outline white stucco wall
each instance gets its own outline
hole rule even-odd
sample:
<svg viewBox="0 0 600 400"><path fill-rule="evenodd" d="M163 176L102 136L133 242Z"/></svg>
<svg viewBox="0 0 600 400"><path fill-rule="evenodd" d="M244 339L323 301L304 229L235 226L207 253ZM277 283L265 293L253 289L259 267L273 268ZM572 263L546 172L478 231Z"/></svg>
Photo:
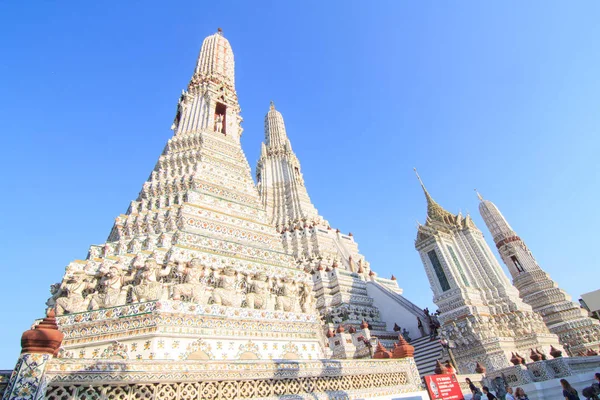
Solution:
<svg viewBox="0 0 600 400"><path fill-rule="evenodd" d="M381 320L387 322L387 330L392 331L395 322L402 328L408 329L411 339L415 339L422 336L418 328L417 314L411 310L408 309L394 298L394 296L401 296L397 294L392 294L378 284L373 282L367 282L367 291L369 296L373 298L375 306L379 309ZM427 321L421 315L421 320L426 333L428 332Z"/></svg>

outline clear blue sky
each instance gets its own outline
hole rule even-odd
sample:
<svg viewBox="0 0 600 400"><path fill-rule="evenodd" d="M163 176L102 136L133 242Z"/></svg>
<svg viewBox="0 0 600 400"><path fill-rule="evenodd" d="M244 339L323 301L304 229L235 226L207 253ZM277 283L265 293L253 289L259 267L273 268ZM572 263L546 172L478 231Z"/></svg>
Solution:
<svg viewBox="0 0 600 400"><path fill-rule="evenodd" d="M548 272L574 297L598 288L598 188L600 32L600 3L592 1L568 2L410 2L317 1L259 3L179 1L173 3L133 2L1 2L0 8L0 127L2 134L2 194L0 198L0 264L2 268L0 368L13 368L18 353L20 333L42 314L50 283L59 281L68 262L86 256L88 245L105 242L114 219L137 195L169 136L179 94L188 82L203 38L222 27L235 52L237 89L244 119L243 149L254 169L263 136L263 118L272 99L284 116L294 150L300 159L310 196L323 216L344 232L353 232L363 254L382 276L396 275L408 298L422 307L431 305L431 293L414 244L416 220L425 221L425 200L411 168L416 166L434 198L451 212L469 211L490 240L478 210L474 188L496 203Z"/></svg>

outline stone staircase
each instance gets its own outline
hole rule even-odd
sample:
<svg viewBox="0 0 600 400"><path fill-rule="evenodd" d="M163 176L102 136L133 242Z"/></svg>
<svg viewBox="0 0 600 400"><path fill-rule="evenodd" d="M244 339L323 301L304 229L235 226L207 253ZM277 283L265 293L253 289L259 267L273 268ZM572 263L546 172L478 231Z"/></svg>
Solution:
<svg viewBox="0 0 600 400"><path fill-rule="evenodd" d="M421 377L428 375L433 374L436 364L436 359L442 361L443 356L442 353L442 347L438 340L430 341L429 336L424 336L420 338L412 340L410 344L415 347L415 353L414 357L419 373Z"/></svg>
<svg viewBox="0 0 600 400"><path fill-rule="evenodd" d="M429 332L427 318L424 313L423 310L401 295L402 290L398 288L396 282L380 278L376 278L366 283L368 294L374 300L374 304L380 311L382 320L389 322L387 328L390 332L394 322L409 331L411 337L418 337L409 343L415 347L415 360L421 378L426 375L433 374L436 364L436 359L442 361L446 359L442 353L442 347L438 340L430 341L428 334L421 337L421 333L417 326L417 317L420 318L424 326L425 333ZM384 345L388 345L388 342L382 341Z"/></svg>

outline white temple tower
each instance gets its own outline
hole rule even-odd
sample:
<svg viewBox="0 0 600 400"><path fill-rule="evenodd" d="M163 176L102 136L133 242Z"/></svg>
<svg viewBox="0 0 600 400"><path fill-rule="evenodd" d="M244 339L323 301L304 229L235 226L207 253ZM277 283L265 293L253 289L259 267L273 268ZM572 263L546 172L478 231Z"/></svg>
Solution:
<svg viewBox="0 0 600 400"><path fill-rule="evenodd" d="M313 224L328 226L327 222L320 217L317 210L312 203L305 188L299 161L292 149L281 113L276 108L272 101L269 111L265 117L265 140L261 147L261 154L257 169L257 184L263 203L267 208L271 223L281 230L288 228L294 224L299 224L307 221Z"/></svg>
<svg viewBox="0 0 600 400"><path fill-rule="evenodd" d="M30 332L27 340L9 383L7 394L11 398L34 398L61 399L154 399L158 400L284 398L380 398L421 392L417 368L408 344L398 343L391 359L373 359L369 326L346 333L340 328L338 333L326 338L313 291L313 278L283 246L280 233L270 221L253 180L250 168L240 144L241 116L234 84L234 62L232 49L220 30L204 40L190 83L179 98L173 132L137 199L131 202L126 213L117 217L106 243L91 246L86 259L69 262L61 281L51 286L52 297L47 301L48 317ZM57 324L64 336L57 335Z"/></svg>
<svg viewBox="0 0 600 400"><path fill-rule="evenodd" d="M455 346L453 351L460 373L473 373L478 361L490 371L510 366L510 360L513 352L528 353L532 347L548 353L551 345L559 349L558 337L549 332L539 315L520 299L517 291L511 284L486 243L481 232L469 216L453 215L435 202L421 182L427 202L427 217L425 225L419 225L415 247L419 252L434 294L433 300L441 312L439 317L442 328L442 335Z"/></svg>
<svg viewBox="0 0 600 400"><path fill-rule="evenodd" d="M65 334L63 348L69 354L92 358L115 351L114 341L118 340L119 351L129 359L173 360L204 359L216 360L289 358L306 359L322 358L327 345L311 291L312 280L283 249L278 231L270 224L253 181L249 165L240 145L241 125L240 110L234 84L234 59L231 46L220 30L204 40L190 83L180 96L173 126L174 136L169 140L137 199L131 202L126 213L118 216L106 243L91 246L87 259L71 262L48 305L57 309L59 325ZM283 333L299 322L296 333ZM132 331L131 326L144 327Z"/></svg>
<svg viewBox="0 0 600 400"><path fill-rule="evenodd" d="M426 329L419 329L417 317L427 324L422 310L403 297L396 280L378 277L359 250L352 234L346 235L335 229L320 215L311 201L305 186L300 163L292 148L282 115L271 101L270 109L265 117L265 140L261 147L261 154L256 169L257 187L270 220L280 231L284 248L295 257L298 264L313 276L315 294L317 298L317 307L328 324L328 328L336 328L341 324L348 328L359 329L363 320L370 324L373 333L388 347L397 339L397 333L392 331L396 323L403 328L412 339L423 335Z"/></svg>
<svg viewBox="0 0 600 400"><path fill-rule="evenodd" d="M561 342L567 351L572 355L585 354L588 349L597 350L600 343L600 322L588 317L586 312L576 303L571 301L570 296L553 281L547 273L543 271L524 242L511 227L494 203L485 199L478 193L480 201L479 210L492 236L501 257L513 277L513 283L519 291L520 297L532 307L534 311L540 314L550 331L558 335Z"/></svg>

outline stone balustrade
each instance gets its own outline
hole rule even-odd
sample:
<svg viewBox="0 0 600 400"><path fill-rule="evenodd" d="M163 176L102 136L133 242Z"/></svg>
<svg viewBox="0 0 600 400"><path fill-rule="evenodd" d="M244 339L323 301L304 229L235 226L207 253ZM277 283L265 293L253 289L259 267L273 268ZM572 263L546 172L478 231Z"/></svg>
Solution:
<svg viewBox="0 0 600 400"><path fill-rule="evenodd" d="M153 399L157 400L212 399L279 398L290 394L297 398L348 398L397 395L405 393L422 393L419 376L413 358L378 360L263 361L259 362L230 361L216 362L188 361L183 364L178 362L107 360L51 360L46 371L48 382L45 398L51 400L70 398L105 399Z"/></svg>
<svg viewBox="0 0 600 400"><path fill-rule="evenodd" d="M515 387L535 382L541 382L587 372L591 375L596 372L600 363L600 356L593 356L589 357L564 357L541 361L533 362L523 365L517 365L487 373L485 378L490 381L498 377L503 377L508 385Z"/></svg>

